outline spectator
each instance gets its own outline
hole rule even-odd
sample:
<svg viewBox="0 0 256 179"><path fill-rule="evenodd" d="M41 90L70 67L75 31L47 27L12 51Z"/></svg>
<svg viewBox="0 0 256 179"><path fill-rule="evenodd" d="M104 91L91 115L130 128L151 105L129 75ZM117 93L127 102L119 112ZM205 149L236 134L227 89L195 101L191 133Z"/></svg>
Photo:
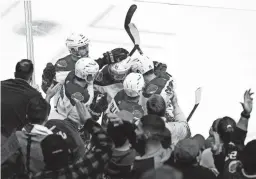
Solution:
<svg viewBox="0 0 256 179"><path fill-rule="evenodd" d="M247 144L244 149L241 153L240 156L240 160L238 160L237 155L239 151L235 146L231 145L229 145L229 151L226 156L228 158L225 162L225 167L224 172L221 178L224 179L238 178L241 179L256 179L256 152L255 154L256 148L256 140L253 140L248 143Z"/></svg>
<svg viewBox="0 0 256 179"><path fill-rule="evenodd" d="M211 151L211 148L206 148L208 149L205 149L202 153L200 164L202 166L209 169L217 176L219 175L219 173L214 163L213 155Z"/></svg>
<svg viewBox="0 0 256 179"><path fill-rule="evenodd" d="M143 175L140 179L183 179L183 176L181 172L169 166L165 166L165 165L159 168L150 170L146 172Z"/></svg>
<svg viewBox="0 0 256 179"><path fill-rule="evenodd" d="M80 102L76 100L77 111L79 114L79 116L84 119L81 121L86 121L83 129L89 131L92 135L92 140L95 145L94 150L88 151L85 155L72 165L68 165L68 158L67 145L64 140L60 137L55 135L50 135L43 140L41 144L42 150L44 156L44 160L46 165L45 169L43 171L36 174L32 178L36 179L51 178L59 179L68 178L76 179L82 176L85 178L90 178L95 173L99 174L103 171L106 164L111 156L112 152L112 148L113 144L112 141L106 134L100 125L96 122L90 119L91 117L89 112Z"/></svg>
<svg viewBox="0 0 256 179"><path fill-rule="evenodd" d="M244 102L242 103L243 111L241 114L241 117L237 124L234 132L229 143L223 148L221 144L221 135L214 131L214 139L215 143L212 147L212 151L214 155L215 166L219 165L218 166L220 174L220 178L226 179L231 178L240 178L244 179L249 178L256 178L255 165L256 157L255 153L256 145L255 140L250 142L244 147L244 142L247 132L248 124L253 105L253 101L252 94L250 90L246 90L244 94Z"/></svg>
<svg viewBox="0 0 256 179"><path fill-rule="evenodd" d="M199 143L200 149L201 152L205 150L205 139L202 135L198 134L195 135L195 136L190 139L192 139L196 141L197 141L198 145ZM170 166L174 166L175 164L174 152L172 152L171 156L165 163L165 164ZM201 161L201 156L200 159Z"/></svg>
<svg viewBox="0 0 256 179"><path fill-rule="evenodd" d="M239 151L242 151L244 147L244 142L247 134L248 120L250 116L250 114L252 110L252 100L250 92L250 90L247 90L244 95L244 103L241 103L243 108L243 112L241 113L241 117L238 123L236 124L234 120L230 117L226 117L219 119L215 122L216 126L210 130L210 135L214 137L211 140L215 143L217 139L219 142L220 147L216 148L219 150L211 149L207 149L204 153L204 160L207 160L208 163L212 163L212 160L214 160L214 164L216 167L219 173L222 173L224 167L226 152L230 142L231 142L236 146Z"/></svg>
<svg viewBox="0 0 256 179"><path fill-rule="evenodd" d="M17 131L3 141L2 140L1 153L1 157L2 155L1 161L2 167L7 171L6 174L9 175L9 174L14 175L18 174L18 175L26 170L28 172L37 172L44 167L40 146L40 141L47 135L53 133L42 125L47 119L50 111L50 100L60 88L62 84L57 84L55 87L51 86L47 91L46 100L42 98L33 98L31 103L33 104L27 112L26 119L29 122L22 129L21 131ZM24 170L20 170L23 163L24 165ZM12 172L8 172L10 168ZM27 155L28 152L31 155Z"/></svg>
<svg viewBox="0 0 256 179"><path fill-rule="evenodd" d="M171 135L170 131L166 128L163 119L160 117L156 115L146 115L141 118L136 130L135 130L138 140L136 148L137 152L141 155L136 157L134 162L133 171L134 178L138 178L145 172L150 169L156 168L162 166L165 161L168 160L171 154L171 149L169 148L171 141ZM169 136L169 142L167 139Z"/></svg>
<svg viewBox="0 0 256 179"><path fill-rule="evenodd" d="M43 156L41 151L40 142L48 135L53 133L51 131L42 125L47 118L49 114L50 110L50 106L43 98L39 98L38 100L33 102L33 104L27 114L27 119L26 119L29 123L24 126L21 131L17 131L10 136L5 142L1 149L2 155L2 163L14 155L15 155L15 159L12 158L13 162L15 162L21 157L23 158L22 162L23 164L19 163L20 167L25 165L25 171L21 171L21 173L17 173L14 169L10 174L14 173L19 176L25 173L31 173L29 172L35 173L41 171L44 167ZM6 165L12 166L11 165L10 159Z"/></svg>
<svg viewBox="0 0 256 179"><path fill-rule="evenodd" d="M228 117L222 117L224 118L219 118L214 121L211 128L209 134L211 135L207 138L206 143L207 148L202 154L202 158L201 165L208 168L213 170L217 174L218 174L223 171L225 156L225 147L227 147L229 143L233 137L232 138L232 134L233 136L235 131L239 132L239 136L242 132L242 135L240 136L244 136L244 139L240 139L244 141L245 139L246 134L237 129L235 121L232 118ZM218 153L218 158L213 156L212 149L212 145L215 141L214 137L214 133L216 133L220 135L220 144L222 149L220 153Z"/></svg>
<svg viewBox="0 0 256 179"><path fill-rule="evenodd" d="M126 121L123 121L123 124L116 126L115 127L113 123L109 122L107 126L107 132L112 139L115 145L115 147L113 151L112 157L108 165L107 169L105 173L105 177L113 179L126 178L130 178L131 176L131 169L136 155L136 151L135 150L131 148L131 142L129 141L135 141L136 139L136 135L134 131L134 126L130 123Z"/></svg>
<svg viewBox="0 0 256 179"><path fill-rule="evenodd" d="M62 136L62 137L67 143L71 151L70 156L70 162L74 162L80 158L85 154L86 147L84 146L86 145L84 140L82 139L80 131L81 126L83 126L86 121L82 120L85 118L79 118L77 112L73 111L73 112L69 114L69 117L63 120L55 119L51 119L46 122L45 126L50 129L52 129L53 133L57 134ZM102 103L105 101L107 96L105 95L100 98L96 98L99 100L93 100L93 105L102 107Z"/></svg>
<svg viewBox="0 0 256 179"><path fill-rule="evenodd" d="M194 137L181 140L176 144L174 151L174 158L175 164L172 166L180 170L183 174L183 179L212 179L216 178L216 177L213 172L208 169L201 166L199 164L201 157L201 153L204 147L204 141L201 140L200 137L196 136Z"/></svg>
<svg viewBox="0 0 256 179"><path fill-rule="evenodd" d="M169 121L165 118L166 106L164 99L161 95L155 94L151 96L147 102L147 108L148 114L154 114L159 116L163 119L164 119L166 126L170 131L172 135L172 142L173 146L180 140L184 139L191 136L189 135L191 135L189 127L185 117L179 106L177 101L177 97L175 93L174 92L174 96L172 100L174 109L173 114L174 112L174 117L175 121Z"/></svg>
<svg viewBox="0 0 256 179"><path fill-rule="evenodd" d="M34 106L36 105L37 101L42 101L43 97L40 95L42 94L30 85L32 79L32 75L34 70L34 67L31 61L27 59L23 59L16 64L16 69L14 75L16 79L10 79L2 81L1 82L1 134L5 136L5 137L9 137L11 134L17 130L21 130L25 125L29 123L26 117L28 111L32 111Z"/></svg>
<svg viewBox="0 0 256 179"><path fill-rule="evenodd" d="M213 132L217 132L218 125L220 120L222 119L220 118L219 118L215 120L214 121L209 131L209 136L206 140L206 148L211 148L212 144L214 141L214 139Z"/></svg>

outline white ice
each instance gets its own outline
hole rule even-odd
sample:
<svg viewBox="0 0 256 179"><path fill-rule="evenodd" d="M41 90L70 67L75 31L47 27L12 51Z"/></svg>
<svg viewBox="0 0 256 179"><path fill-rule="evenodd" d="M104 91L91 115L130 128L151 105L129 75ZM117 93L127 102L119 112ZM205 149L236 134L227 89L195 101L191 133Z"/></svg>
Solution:
<svg viewBox="0 0 256 179"><path fill-rule="evenodd" d="M56 60L67 53L64 43L68 34L73 31L85 32L92 41L90 52L92 56L99 56L106 51L120 46L128 49L132 49L132 43L123 28L125 15L130 5L134 3L139 6L134 16L133 21L140 31L142 49L147 55L155 60L166 62L168 66L168 70L175 78L177 85L178 100L185 114L188 115L194 104L194 91L199 87L203 87L202 100L190 123L193 134L200 133L207 137L210 125L218 117L229 116L238 120L242 110L241 103L244 91L249 88L256 92L256 2L252 0L182 0L178 1L172 0L139 0L135 1L119 0L68 0L64 1L32 0L32 6L33 20L48 20L56 22L61 25L51 33L41 37L34 37L34 47L36 82L40 85L42 72L47 62ZM12 78L16 62L26 57L26 37L15 34L14 30L20 24L24 23L24 8L23 1L3 0L0 2L1 14L1 49L1 80ZM251 115L249 126L248 140L256 139L256 110L254 109Z"/></svg>

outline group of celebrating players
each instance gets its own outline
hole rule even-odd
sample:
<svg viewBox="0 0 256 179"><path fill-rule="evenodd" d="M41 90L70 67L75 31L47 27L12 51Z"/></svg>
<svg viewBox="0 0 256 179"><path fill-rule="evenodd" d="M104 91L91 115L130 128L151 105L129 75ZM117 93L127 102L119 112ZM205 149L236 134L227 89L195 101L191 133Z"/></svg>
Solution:
<svg viewBox="0 0 256 179"><path fill-rule="evenodd" d="M58 115L60 119L71 118L75 119L79 118L75 105L75 100L79 100L88 109L95 120L98 120L103 113L102 122L102 126L105 126L107 122L107 115L111 113L117 113L123 110L127 111L133 114L133 120L139 119L147 113L146 109L147 99L153 94L159 94L164 98L166 109L164 119L170 122L181 121L185 121L183 115L178 115L173 112L173 99L178 100L174 91L174 82L172 77L167 71L167 65L153 60L144 55L140 55L135 57L129 56L129 52L123 48L117 48L103 54L103 58L94 59L90 58L89 49L90 41L85 35L78 33L73 33L66 39L66 45L69 50L70 54L65 57L58 60L56 64L48 63L43 72L42 79L42 88L44 92L58 83L61 84L61 88L56 93L54 97L54 112ZM182 126L175 125L175 128L188 129L187 123L178 123ZM186 136L190 132L184 132ZM171 130L176 132L176 129ZM101 102L96 104L99 100Z"/></svg>

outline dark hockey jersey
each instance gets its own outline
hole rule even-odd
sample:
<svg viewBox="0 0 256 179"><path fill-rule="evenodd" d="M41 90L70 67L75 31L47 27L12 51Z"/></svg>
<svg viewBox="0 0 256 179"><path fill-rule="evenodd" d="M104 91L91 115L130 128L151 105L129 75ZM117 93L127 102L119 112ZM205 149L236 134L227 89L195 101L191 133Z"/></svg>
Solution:
<svg viewBox="0 0 256 179"><path fill-rule="evenodd" d="M146 85L143 91L143 95L141 96L140 103L146 111L146 104L149 97L154 94L158 94L160 95L164 98L166 105L167 109L166 110L166 114L169 119L169 117L173 118L173 107L171 103L171 98L173 93L174 83L173 79L170 75L165 72L161 73L159 73L158 76L146 84Z"/></svg>
<svg viewBox="0 0 256 179"><path fill-rule="evenodd" d="M117 93L115 97L113 98L109 104L107 111L106 109L106 114L111 113L118 113L119 111L124 110L129 112L132 114L134 119L140 119L143 115L144 117L144 110L142 106L135 102L130 101L127 99L128 97L124 91L125 90L121 90L121 91ZM104 115L102 120L103 126L106 122L106 119L107 121L106 115Z"/></svg>
<svg viewBox="0 0 256 179"><path fill-rule="evenodd" d="M256 179L256 175L247 175L244 170L242 166L242 164L239 160L240 150L238 149L240 148L235 145L231 143L232 144L229 144L227 153L225 161L224 171L221 175L222 178L229 179Z"/></svg>
<svg viewBox="0 0 256 179"><path fill-rule="evenodd" d="M109 98L109 101L114 98L117 93L123 89L123 80L117 80L113 77L116 75L119 75L117 74L113 74L110 69L110 65L106 65L101 69L94 82L94 87L95 89L103 94L103 93L107 93Z"/></svg>
<svg viewBox="0 0 256 179"><path fill-rule="evenodd" d="M57 82L61 82L64 81L67 76L69 72L75 69L75 65L77 61L73 59L71 54L66 56L65 57L60 59L56 62L54 66L55 66L55 68L56 74L55 79Z"/></svg>

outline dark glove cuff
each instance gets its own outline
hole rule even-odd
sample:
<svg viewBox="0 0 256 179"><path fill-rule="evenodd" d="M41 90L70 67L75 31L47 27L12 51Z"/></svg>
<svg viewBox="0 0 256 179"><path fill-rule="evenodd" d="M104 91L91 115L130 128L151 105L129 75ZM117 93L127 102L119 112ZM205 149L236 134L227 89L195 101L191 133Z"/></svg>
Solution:
<svg viewBox="0 0 256 179"><path fill-rule="evenodd" d="M102 113L98 113L92 110L90 106L88 109L88 110L92 115L97 116L99 117L101 114Z"/></svg>
<svg viewBox="0 0 256 179"><path fill-rule="evenodd" d="M244 111L241 113L241 116L247 119L251 118L250 117L250 114L249 114Z"/></svg>

